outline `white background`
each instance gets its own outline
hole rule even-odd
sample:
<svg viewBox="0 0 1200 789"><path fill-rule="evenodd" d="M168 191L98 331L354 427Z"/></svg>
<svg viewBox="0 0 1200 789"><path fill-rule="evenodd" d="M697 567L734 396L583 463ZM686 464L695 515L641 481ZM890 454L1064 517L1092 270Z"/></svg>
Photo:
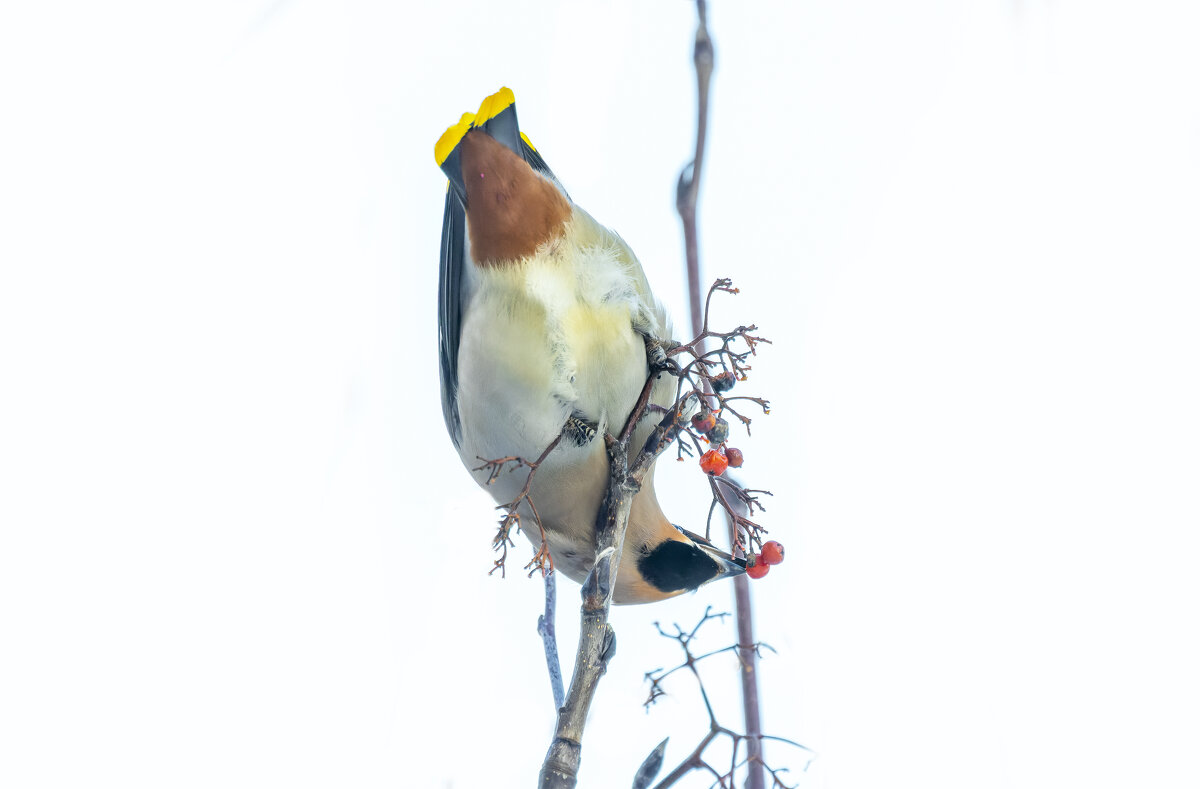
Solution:
<svg viewBox="0 0 1200 789"><path fill-rule="evenodd" d="M440 131L502 84L516 90L522 124L578 202L629 240L680 325L685 320L674 181L693 143L692 6L686 2L412 4L300 0L270 3L7 3L0 15L0 785L7 787L531 787L554 718L534 627L540 582L486 577L494 513L445 438L437 395L435 289L444 179L431 158ZM806 774L804 754L776 746L767 755L803 787L1194 787L1200 784L1200 650L1196 628L1200 453L1197 265L1200 261L1200 14L1195 3L1018 0L717 3L710 14L718 58L701 214L706 276L733 275L744 293L721 304L723 321L756 320L774 340L748 384L776 405L745 447L747 480L776 492L764 523L788 546L788 562L754 585L759 635L779 650L762 665L766 729L819 752ZM590 719L582 787L622 787L656 741L670 733L669 765L681 759L705 727L694 693L682 676L648 716L641 673L675 659L650 622L692 623L707 604L729 609L730 587L714 586L676 602L614 612L620 650ZM665 463L659 476L672 520L694 526L706 511L704 485L692 466ZM733 665L709 666L723 723L739 726ZM569 658L577 586L563 582L560 625ZM723 647L732 630L713 627L703 644Z"/></svg>

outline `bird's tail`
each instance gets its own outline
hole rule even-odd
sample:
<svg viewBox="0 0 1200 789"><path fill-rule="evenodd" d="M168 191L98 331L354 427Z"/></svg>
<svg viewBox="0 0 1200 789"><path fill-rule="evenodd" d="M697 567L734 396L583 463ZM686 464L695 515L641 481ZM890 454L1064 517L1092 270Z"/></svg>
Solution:
<svg viewBox="0 0 1200 789"><path fill-rule="evenodd" d="M503 86L499 91L485 98L475 113L464 113L458 122L444 132L435 145L435 160L449 179L452 189L465 205L466 199L461 163L460 144L468 132L475 128L481 130L521 157L535 170L549 177L554 176L526 135L519 128L514 95L511 89Z"/></svg>

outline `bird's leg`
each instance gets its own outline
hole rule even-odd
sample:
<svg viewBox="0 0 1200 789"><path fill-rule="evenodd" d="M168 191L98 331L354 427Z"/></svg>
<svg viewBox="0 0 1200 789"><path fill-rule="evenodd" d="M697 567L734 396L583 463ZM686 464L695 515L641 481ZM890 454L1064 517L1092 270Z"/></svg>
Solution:
<svg viewBox="0 0 1200 789"><path fill-rule="evenodd" d="M655 338L647 334L643 334L646 350L648 366L652 374L656 374L666 372L676 376L680 374L680 365L668 356L668 352L680 344L672 340Z"/></svg>
<svg viewBox="0 0 1200 789"><path fill-rule="evenodd" d="M589 420L581 413L575 411L567 420L559 437L565 437L576 446L583 446L591 442L595 437L599 427L598 423Z"/></svg>
<svg viewBox="0 0 1200 789"><path fill-rule="evenodd" d="M676 341L659 339L647 334L642 334L646 350L648 366L652 380L664 372L679 378L682 371L678 362L668 356L668 351L675 348L679 345ZM650 414L665 414L671 409L648 401L638 419L638 424Z"/></svg>

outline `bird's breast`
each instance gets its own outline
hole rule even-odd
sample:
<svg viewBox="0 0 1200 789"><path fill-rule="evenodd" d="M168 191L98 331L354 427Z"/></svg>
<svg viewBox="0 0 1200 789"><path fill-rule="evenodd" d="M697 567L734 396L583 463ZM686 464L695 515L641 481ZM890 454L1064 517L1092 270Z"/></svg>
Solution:
<svg viewBox="0 0 1200 789"><path fill-rule="evenodd" d="M459 360L460 380L459 405L463 412L473 408L472 398L497 399L516 413L553 411L553 420L558 427L571 412L581 412L596 423L607 417L622 418L632 405L647 373L643 339L633 330L633 305L605 257L588 256L587 251L557 249L525 261L521 266L479 271L479 281L465 312ZM597 269L610 269L609 276L616 283L598 282ZM564 404L571 408L560 416Z"/></svg>
<svg viewBox="0 0 1200 789"><path fill-rule="evenodd" d="M578 417L611 433L621 428L648 376L644 339L635 328L635 316L646 311L627 267L610 244L571 245L569 237L512 266L476 268L471 292L465 305L459 353L459 389L456 397L464 436L459 448L464 464L475 469L482 460L513 456L534 460L560 433L570 417ZM607 480L607 455L602 440L592 439L583 445L563 440L540 466L530 492L546 530L553 555L567 575L581 578L593 559L595 518ZM487 488L498 503L509 501L519 492L527 473L524 469L503 473ZM530 528L529 512L522 510L523 528ZM488 475L481 471L473 475L482 484ZM526 534L537 541L536 528Z"/></svg>

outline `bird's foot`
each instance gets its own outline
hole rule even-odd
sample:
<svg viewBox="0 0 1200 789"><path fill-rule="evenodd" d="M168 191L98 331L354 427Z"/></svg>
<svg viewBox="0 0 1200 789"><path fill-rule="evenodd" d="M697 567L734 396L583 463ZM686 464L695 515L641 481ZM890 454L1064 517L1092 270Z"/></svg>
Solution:
<svg viewBox="0 0 1200 789"><path fill-rule="evenodd" d="M566 421L563 428L562 435L575 446L583 446L591 442L597 434L599 426L596 422L589 421L582 414L574 413Z"/></svg>
<svg viewBox="0 0 1200 789"><path fill-rule="evenodd" d="M676 376L680 375L681 370L679 364L673 359L668 356L668 351L679 346L677 342L644 336L648 365L651 373L656 374L666 372Z"/></svg>

